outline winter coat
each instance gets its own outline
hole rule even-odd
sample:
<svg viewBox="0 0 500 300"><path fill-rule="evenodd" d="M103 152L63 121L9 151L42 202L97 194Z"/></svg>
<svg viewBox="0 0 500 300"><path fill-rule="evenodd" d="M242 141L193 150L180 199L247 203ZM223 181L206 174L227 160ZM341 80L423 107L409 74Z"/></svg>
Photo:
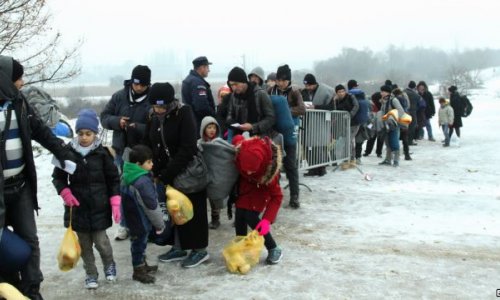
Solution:
<svg viewBox="0 0 500 300"><path fill-rule="evenodd" d="M175 109L167 115L164 116L152 115L146 126L146 133L144 143L152 149L153 153L153 172L165 185L169 184L172 185L174 179L178 174L184 170L197 152L197 135L195 119L191 107L187 105L179 104L179 107Z"/></svg>
<svg viewBox="0 0 500 300"><path fill-rule="evenodd" d="M190 105L195 116L197 127L199 130L201 123L202 119L206 116L211 116L215 117L215 103L211 89L209 83L194 70L191 70L187 77L183 80L182 85L182 102L185 104Z"/></svg>
<svg viewBox="0 0 500 300"><path fill-rule="evenodd" d="M412 89L408 88L407 88L403 91L407 94L409 101L409 106L408 110L409 114L413 117L414 115L414 113L416 117L416 113L418 108L419 102L421 97L420 96L417 92Z"/></svg>
<svg viewBox="0 0 500 300"><path fill-rule="evenodd" d="M463 114L465 107L465 103L463 103L462 99L459 93L455 92L450 94L450 105L453 109L454 113L454 118L453 127L458 128L463 126L462 119Z"/></svg>
<svg viewBox="0 0 500 300"><path fill-rule="evenodd" d="M125 147L132 147L140 143L144 137L146 125L145 124L151 109L147 95L139 102L137 102L131 99L131 85L130 81L125 81L124 88L113 94L110 100L106 105L100 116L101 124L105 129L113 130L112 145L117 154L121 156ZM128 123L130 124L134 123L135 127L129 127L125 130L120 128L120 121L121 117L129 117Z"/></svg>
<svg viewBox="0 0 500 300"><path fill-rule="evenodd" d="M359 109L359 104L357 99L352 95L346 93L346 94L343 98L339 98L336 94L333 101L334 110L346 111L350 113L351 117L351 126L354 126L359 125L355 119L355 117Z"/></svg>
<svg viewBox="0 0 500 300"><path fill-rule="evenodd" d="M425 115L427 119L431 119L435 114L435 110L434 99L433 95L427 90L422 94L420 95L425 101L426 102Z"/></svg>
<svg viewBox="0 0 500 300"><path fill-rule="evenodd" d="M303 89L302 92L303 101L311 101L315 108L316 109L320 109L316 106L326 105L330 103L334 94L334 89L331 87L325 84L318 84L318 85L315 91L311 94L307 89Z"/></svg>
<svg viewBox="0 0 500 300"><path fill-rule="evenodd" d="M146 217L156 230L162 230L165 226L163 219L163 213L158 203L158 194L150 172L143 169L135 163L125 162L123 169L123 177L121 190L128 189L126 194L131 195L131 197L122 197L122 205L125 221L130 232L131 236L140 236L146 234L151 231L151 228L144 228L144 223L141 218Z"/></svg>
<svg viewBox="0 0 500 300"><path fill-rule="evenodd" d="M446 101L445 105L439 109L438 114L438 119L439 125L453 124L454 122L454 110L451 106L448 101Z"/></svg>
<svg viewBox="0 0 500 300"><path fill-rule="evenodd" d="M228 127L235 123L241 123L239 124L247 123L250 118L249 111L251 111L248 106L252 103L255 103L256 116L254 116L257 121L252 124L253 128L250 134L253 135L267 135L270 133L275 122L275 114L269 95L262 89L250 83L245 94L241 95L230 94L226 123ZM240 130L232 128L235 133L242 133Z"/></svg>
<svg viewBox="0 0 500 300"><path fill-rule="evenodd" d="M399 101L395 96L391 95L387 97L389 98L382 99L381 116L387 115L391 110L396 109L397 111L398 117L400 117L405 113L403 108ZM395 119L393 115L391 115L386 119L388 120L383 120L384 127L387 131L391 131L399 128L398 121L399 120Z"/></svg>
<svg viewBox="0 0 500 300"><path fill-rule="evenodd" d="M264 174L258 178L250 178L246 176L240 176L238 195L235 205L236 207L252 211L264 212L262 218L267 220L273 223L275 220L281 206L283 195L281 187L279 185L279 171L281 167L281 153L276 146L272 145L273 156L272 162L268 165L263 164L262 169L255 172L258 174Z"/></svg>
<svg viewBox="0 0 500 300"><path fill-rule="evenodd" d="M77 136L67 146L71 151L73 155L73 160L77 165L76 171L71 175L58 168L54 168L52 176L52 182L59 195L64 188L69 188L76 199L79 201L80 205L72 208L72 226L75 231L80 232L91 232L104 230L112 226L111 206L109 200L111 196L120 195L120 181L119 174L109 150L103 147L98 139L95 142L93 148L85 157L75 150L75 146L78 142ZM70 212L69 207L65 206L64 223L65 228L69 226Z"/></svg>
<svg viewBox="0 0 500 300"><path fill-rule="evenodd" d="M197 152L197 136L196 121L191 106L178 103L178 107L166 115L160 116L154 113L147 124L144 144L149 146L153 151L153 172L163 184L172 184L175 177L184 170ZM182 249L199 249L207 247L208 243L208 229L207 212L206 189L197 193L185 194L192 201L194 216L190 221L183 225L175 225ZM171 237L170 244L175 243Z"/></svg>
<svg viewBox="0 0 500 300"><path fill-rule="evenodd" d="M32 139L36 141L56 155L57 159L67 159L69 152L64 146L64 142L60 139L54 136L50 128L45 125L37 116L32 108L12 82L12 74L13 58L0 55L0 100L12 100L14 112L18 121L19 131L23 149L23 157L25 165L24 173L31 188L31 196L35 210L39 209L37 198L37 181L36 170L33 156ZM4 228L5 220L4 185L3 169L0 163L0 228Z"/></svg>
<svg viewBox="0 0 500 300"><path fill-rule="evenodd" d="M289 106L292 117L297 117L301 116L305 114L305 105L303 101L302 95L298 89L290 85L285 91L280 90L277 86L275 86L267 91L271 95L281 95L286 97L288 102L288 106Z"/></svg>

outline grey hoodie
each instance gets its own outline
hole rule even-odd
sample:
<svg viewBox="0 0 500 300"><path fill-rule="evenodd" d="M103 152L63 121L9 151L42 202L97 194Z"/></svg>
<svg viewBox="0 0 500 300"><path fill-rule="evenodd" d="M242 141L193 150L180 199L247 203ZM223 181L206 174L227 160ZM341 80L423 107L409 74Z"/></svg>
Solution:
<svg viewBox="0 0 500 300"><path fill-rule="evenodd" d="M204 135L204 132L207 126L211 124L215 124L217 128L216 137L220 137L221 131L221 129L217 121L214 117L210 116L207 116L202 119L200 127L200 138L197 143L204 142L206 141L203 139Z"/></svg>

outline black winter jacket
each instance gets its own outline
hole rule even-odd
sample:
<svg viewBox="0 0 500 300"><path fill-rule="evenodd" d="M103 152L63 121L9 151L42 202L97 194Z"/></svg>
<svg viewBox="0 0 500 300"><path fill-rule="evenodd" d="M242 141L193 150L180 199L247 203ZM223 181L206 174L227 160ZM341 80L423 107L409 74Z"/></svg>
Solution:
<svg viewBox="0 0 500 300"><path fill-rule="evenodd" d="M76 138L67 146L74 156L72 160L78 164L75 173L71 175L58 168L54 169L52 181L59 195L64 188L69 187L80 205L73 208L72 228L78 232L87 232L104 230L112 226L112 221L111 206L109 200L111 196L120 195L120 180L117 168L109 151L99 144L84 157L71 147L71 143L75 142ZM64 226L68 228L69 222L69 207L65 206L64 222Z"/></svg>
<svg viewBox="0 0 500 300"><path fill-rule="evenodd" d="M100 117L103 128L113 130L113 136L112 145L117 154L121 155L125 147L132 147L140 143L144 137L145 131L145 124L151 109L151 105L150 105L147 97L140 102L130 102L130 83L126 80L124 88L113 94L110 100L101 113ZM135 127L128 127L126 131L121 129L119 123L121 116L129 117L129 124L135 123Z"/></svg>
<svg viewBox="0 0 500 300"><path fill-rule="evenodd" d="M187 77L183 80L182 85L182 99L183 103L191 106L196 119L198 132L199 130L202 119L206 116L210 116L215 117L215 104L212 92L210 86L210 84L195 71L191 70Z"/></svg>
<svg viewBox="0 0 500 300"><path fill-rule="evenodd" d="M162 118L153 113L147 125L144 144L149 146L153 152L153 174L157 177L165 184L172 184L174 178L187 167L188 163L192 160L197 151L197 136L195 119L191 107L187 105L182 105Z"/></svg>

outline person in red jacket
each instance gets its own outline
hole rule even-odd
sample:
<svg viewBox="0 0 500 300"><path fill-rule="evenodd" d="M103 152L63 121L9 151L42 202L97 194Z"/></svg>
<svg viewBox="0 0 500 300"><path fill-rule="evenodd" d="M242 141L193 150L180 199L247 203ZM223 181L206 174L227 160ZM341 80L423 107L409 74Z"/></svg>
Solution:
<svg viewBox="0 0 500 300"><path fill-rule="evenodd" d="M275 144L267 137L262 138L258 137L254 137L245 140L242 135L238 135L233 138L233 143L236 147L237 151L235 162L237 168L240 174L238 197L235 204L236 208L235 219L235 230L237 236L245 236L247 233L247 226L258 231L260 235L264 235L265 246L268 251L268 255L266 261L269 264L275 264L279 263L282 257L282 250L276 243L270 233L270 224L274 222L281 206L283 195L282 190L279 184L279 172L281 165L281 152ZM259 216L263 212L262 218Z"/></svg>

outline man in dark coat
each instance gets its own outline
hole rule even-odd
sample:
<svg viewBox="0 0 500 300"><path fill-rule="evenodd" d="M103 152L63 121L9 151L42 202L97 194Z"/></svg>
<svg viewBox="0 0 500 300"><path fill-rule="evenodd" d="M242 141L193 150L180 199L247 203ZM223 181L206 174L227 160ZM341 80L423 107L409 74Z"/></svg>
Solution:
<svg viewBox="0 0 500 300"><path fill-rule="evenodd" d="M209 65L212 64L204 55L193 60L193 68L188 75L182 82L182 99L183 103L191 106L197 122L197 128L196 133L199 132L201 121L205 116L210 116L215 117L215 104L210 85L205 79L210 71Z"/></svg>
<svg viewBox="0 0 500 300"><path fill-rule="evenodd" d="M19 90L24 84L22 77L24 69L22 65L11 57L0 56L0 107L3 112L0 115L0 131L2 135L2 141L0 145L1 160L0 181L0 230L8 225L13 227L14 232L27 242L31 249L31 256L28 262L21 270L21 280L18 274L2 274L0 269L0 281L6 280L12 283L31 299L43 299L40 293L40 284L43 280L43 275L40 269L40 251L35 220L34 211L39 209L37 198L37 179L31 142L32 138L56 155L64 166L64 160L70 158L69 151L64 148L64 142L53 135L52 131L38 118Z"/></svg>
<svg viewBox="0 0 500 300"><path fill-rule="evenodd" d="M410 81L407 88L403 91L408 95L410 105L409 106L408 113L412 116L412 121L409 126L408 131L408 139L409 145L417 145L414 140L416 139L417 119L417 112L421 96L415 91L416 87L416 83L414 81Z"/></svg>
<svg viewBox="0 0 500 300"><path fill-rule="evenodd" d="M149 90L151 82L151 71L148 66L142 65L138 65L132 70L131 79L124 81L124 87L120 90L113 94L100 116L102 126L106 129L113 130L112 146L115 151L115 162L121 174L124 157L128 156L127 150L138 144L143 140L145 133L145 124L151 109L148 99ZM128 238L128 233L122 222L115 236L115 240L124 240Z"/></svg>
<svg viewBox="0 0 500 300"><path fill-rule="evenodd" d="M432 126L430 122L430 120L435 114L435 108L433 95L429 92L427 84L423 81L420 81L417 86L418 94L424 99L426 104L425 113L425 126L426 128L429 141L435 141L432 131ZM423 131L420 136L423 137Z"/></svg>
<svg viewBox="0 0 500 300"><path fill-rule="evenodd" d="M453 109L454 113L454 120L453 127L450 128L450 134L449 132L450 139L452 135L454 130L455 130L457 136L460 138L460 129L463 125L462 120L463 112L464 114L465 103L463 103L461 95L458 92L458 90L456 86L449 86L448 90L450 94L450 104Z"/></svg>

